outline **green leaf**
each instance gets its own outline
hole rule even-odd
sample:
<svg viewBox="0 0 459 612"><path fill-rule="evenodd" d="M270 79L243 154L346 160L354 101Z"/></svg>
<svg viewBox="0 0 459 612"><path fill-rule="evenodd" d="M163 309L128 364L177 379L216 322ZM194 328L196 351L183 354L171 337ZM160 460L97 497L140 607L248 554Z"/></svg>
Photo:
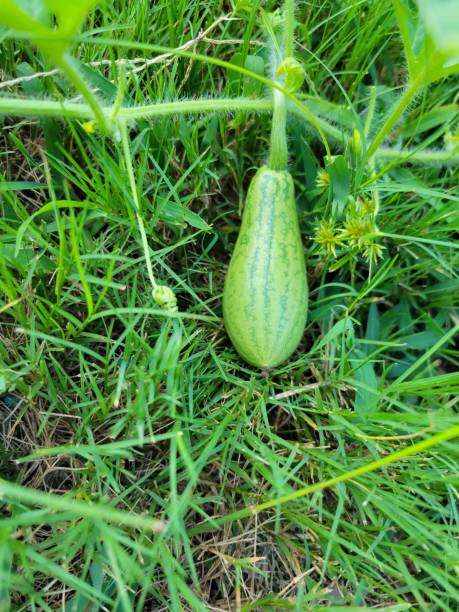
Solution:
<svg viewBox="0 0 459 612"><path fill-rule="evenodd" d="M230 92L235 95L239 95L239 86L242 80L242 76L240 73L231 71L228 75L228 83ZM245 55L239 52L234 54L230 60L230 63L234 65L239 67L243 67L245 62Z"/></svg>
<svg viewBox="0 0 459 612"><path fill-rule="evenodd" d="M46 183L41 183L33 181L0 181L0 192L21 191L29 190L30 189L34 190L41 189L45 189L48 187Z"/></svg>
<svg viewBox="0 0 459 612"><path fill-rule="evenodd" d="M400 32L402 39L410 76L412 76L415 69L416 60L412 43L413 37L413 16L408 7L404 4L402 0L393 0L394 8L397 19Z"/></svg>
<svg viewBox="0 0 459 612"><path fill-rule="evenodd" d="M458 58L459 54L459 4L457 0L418 0L419 8L427 30L432 38L435 45L439 51L447 56Z"/></svg>
<svg viewBox="0 0 459 612"><path fill-rule="evenodd" d="M164 201L158 204L158 215L162 220L175 225L185 225L187 224L197 229L208 231L212 228L198 215L198 214L175 202L169 201Z"/></svg>
<svg viewBox="0 0 459 612"><path fill-rule="evenodd" d="M235 13L250 12L252 9L252 1L250 0L237 0L236 3L235 9Z"/></svg>
<svg viewBox="0 0 459 612"><path fill-rule="evenodd" d="M292 122L292 127L291 131L294 136L292 139L292 145L295 149L294 157L301 165L308 192L311 191L315 188L315 181L317 174L317 160L312 151L310 144L306 135L304 124L299 121ZM298 198L298 202L300 205L300 198Z"/></svg>
<svg viewBox="0 0 459 612"><path fill-rule="evenodd" d="M343 318L333 325L333 326L315 346L311 348L310 354L319 351L324 347L335 342L339 338L338 346L341 344L343 335L352 335L353 329L352 322L350 318Z"/></svg>
<svg viewBox="0 0 459 612"><path fill-rule="evenodd" d="M96 204L87 201L59 200L58 201L50 202L44 205L37 211L23 222L19 228L16 235L16 246L15 251L16 257L20 250L23 237L28 228L37 216L47 213L56 209L67 208L71 209L76 208L93 209L100 210L100 207Z"/></svg>
<svg viewBox="0 0 459 612"><path fill-rule="evenodd" d="M416 333L400 338L400 342L406 344L410 349L419 350L423 351L429 348L442 337L442 333L431 331L424 331Z"/></svg>
<svg viewBox="0 0 459 612"><path fill-rule="evenodd" d="M356 383L356 392L354 406L355 411L361 416L367 416L373 412L377 406L379 393L378 392L378 380L374 370L373 364L369 361L364 361L367 359L365 355L362 351L354 350L351 354L351 362L352 366L355 370L354 375L354 379Z"/></svg>
<svg viewBox="0 0 459 612"><path fill-rule="evenodd" d="M34 252L32 248L21 249L20 253L15 253L14 244L0 244L0 256L6 264L17 269L18 271L23 272L27 270L34 256Z"/></svg>
<svg viewBox="0 0 459 612"><path fill-rule="evenodd" d="M17 31L23 32L33 36L33 35L44 36L50 33L49 29L44 26L33 18L12 0L3 0L0 4L0 24Z"/></svg>
<svg viewBox="0 0 459 612"><path fill-rule="evenodd" d="M229 83L230 91L235 95L239 95L241 85L242 83L243 92L245 96L256 96L261 94L263 90L263 84L252 77L245 76L235 72L233 72L229 77ZM230 61L230 63L236 66L244 68L262 76L265 74L265 63L263 57L256 55L247 55L239 52L234 54Z"/></svg>
<svg viewBox="0 0 459 612"><path fill-rule="evenodd" d="M373 301L370 306L365 337L367 340L371 340L378 341L380 338L380 321L377 303ZM367 354L369 354L378 347L376 344L369 343L366 347Z"/></svg>
<svg viewBox="0 0 459 612"><path fill-rule="evenodd" d="M77 65L79 70L90 84L98 89L103 98L104 98L111 103L115 101L117 95L118 89L116 85L110 81L102 74L91 67L84 64L78 60L74 60L75 64ZM130 98L126 94L123 101L125 102Z"/></svg>
<svg viewBox="0 0 459 612"><path fill-rule="evenodd" d="M63 178L58 168L60 164L64 165L64 158L62 150L60 146L60 126L57 118L49 117L44 117L39 120L45 139L47 153L57 162L51 169L51 174L56 190L60 196L62 191ZM22 86L27 96L43 98L46 94L46 82L41 79L23 80ZM30 76L36 72L28 62L22 62L17 67L16 72L19 77ZM44 188L48 187L45 183Z"/></svg>
<svg viewBox="0 0 459 612"><path fill-rule="evenodd" d="M0 24L19 32L27 34L40 50L55 60L64 53L72 39L77 33L89 9L95 4L97 0L79 0L75 2L62 2L62 0L47 0L30 3L24 0L20 3L9 0L3 0L0 4ZM59 27L55 29L44 24L52 24L54 17L57 21Z"/></svg>
<svg viewBox="0 0 459 612"><path fill-rule="evenodd" d="M244 76L243 83L243 92L244 96L255 97L262 93L264 84L251 77ZM265 70L265 63L263 58L257 55L248 55L245 62L244 67L249 70L261 76L264 76Z"/></svg>
<svg viewBox="0 0 459 612"><path fill-rule="evenodd" d="M45 0L14 0L20 9L24 10L30 17L39 22L44 26L49 28L51 25L51 16L46 6Z"/></svg>
<svg viewBox="0 0 459 612"><path fill-rule="evenodd" d="M403 127L403 135L406 137L412 137L425 131L430 130L438 126L447 124L454 120L457 116L458 110L458 106L455 104L450 104L435 108L419 117L414 120L408 121Z"/></svg>
<svg viewBox="0 0 459 612"><path fill-rule="evenodd" d="M313 113L343 128L351 130L356 126L355 116L352 111L352 110L341 105L333 102L308 95L304 96L300 95L299 97L303 100L308 109Z"/></svg>
<svg viewBox="0 0 459 612"><path fill-rule="evenodd" d="M337 216L341 216L344 210L347 198L350 193L350 184L351 186L350 174L345 157L342 155L338 155L333 158L331 163L327 164L326 169L330 177L330 183L332 190L333 203L334 207L334 211Z"/></svg>
<svg viewBox="0 0 459 612"><path fill-rule="evenodd" d="M97 0L80 0L72 2L64 2L61 0L45 0L47 6L50 12L54 14L57 18L59 28L59 32L62 36L67 37L74 36L79 29L88 11L95 5Z"/></svg>
<svg viewBox="0 0 459 612"><path fill-rule="evenodd" d="M8 529L0 529L0 574L2 577L0 584L0 608L5 611L9 609L10 599L10 594L11 576L13 568L13 554L11 544L13 538L12 535ZM0 375L0 394L2 391L2 378Z"/></svg>

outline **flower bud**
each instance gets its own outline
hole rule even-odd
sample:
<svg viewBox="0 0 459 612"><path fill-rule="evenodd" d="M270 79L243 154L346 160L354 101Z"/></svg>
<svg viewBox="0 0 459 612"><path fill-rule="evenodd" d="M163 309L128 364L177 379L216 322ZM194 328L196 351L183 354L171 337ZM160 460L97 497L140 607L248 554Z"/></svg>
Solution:
<svg viewBox="0 0 459 612"><path fill-rule="evenodd" d="M291 93L294 93L300 89L303 84L305 77L305 72L300 62L293 57L288 57L277 67L276 76L280 77L284 77L284 88Z"/></svg>
<svg viewBox="0 0 459 612"><path fill-rule="evenodd" d="M177 307L177 300L175 295L173 291L168 286L164 285L159 285L153 290L152 295L154 300L160 307L169 312L176 312L178 308Z"/></svg>

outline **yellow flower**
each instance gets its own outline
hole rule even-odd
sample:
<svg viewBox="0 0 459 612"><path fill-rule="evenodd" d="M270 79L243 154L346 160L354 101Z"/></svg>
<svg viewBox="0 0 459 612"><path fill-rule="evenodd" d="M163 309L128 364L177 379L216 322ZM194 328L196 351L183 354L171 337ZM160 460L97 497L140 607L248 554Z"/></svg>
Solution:
<svg viewBox="0 0 459 612"><path fill-rule="evenodd" d="M92 121L87 121L83 123L82 122L82 127L85 132L89 134L91 134L95 133L96 130L95 129L94 121L90 120Z"/></svg>
<svg viewBox="0 0 459 612"><path fill-rule="evenodd" d="M380 259L381 259L383 255L383 251L384 247L378 243L370 241L366 241L364 244L363 257L371 264L376 263Z"/></svg>
<svg viewBox="0 0 459 612"><path fill-rule="evenodd" d="M314 239L327 253L331 254L336 258L336 249L340 244L340 240L339 236L335 232L334 223L331 221L322 220L319 225L317 229L316 237Z"/></svg>
<svg viewBox="0 0 459 612"><path fill-rule="evenodd" d="M356 150L360 150L362 146L361 135L358 129L354 127L352 139L353 146Z"/></svg>
<svg viewBox="0 0 459 612"><path fill-rule="evenodd" d="M154 300L160 307L168 312L177 312L178 309L177 304L177 299L172 289L165 285L157 285L153 291L152 294Z"/></svg>
<svg viewBox="0 0 459 612"><path fill-rule="evenodd" d="M367 215L368 216L374 214L375 210L375 204L373 200L369 198L365 197L358 199L358 201L359 207L363 215Z"/></svg>
<svg viewBox="0 0 459 612"><path fill-rule="evenodd" d="M325 191L329 188L330 182L330 177L329 173L325 170L324 171L323 169L318 172L316 177L315 182L317 188L324 192Z"/></svg>
<svg viewBox="0 0 459 612"><path fill-rule="evenodd" d="M372 227L370 223L366 220L356 217L351 217L347 219L341 232L341 238L349 241L351 246L356 246L360 244L363 237L368 234L372 232Z"/></svg>

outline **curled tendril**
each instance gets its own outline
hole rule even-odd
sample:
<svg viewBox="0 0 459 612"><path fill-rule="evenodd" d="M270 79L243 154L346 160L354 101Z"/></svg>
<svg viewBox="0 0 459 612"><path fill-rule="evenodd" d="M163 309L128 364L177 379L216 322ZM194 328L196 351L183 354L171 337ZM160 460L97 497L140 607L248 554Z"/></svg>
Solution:
<svg viewBox="0 0 459 612"><path fill-rule="evenodd" d="M155 302L163 309L167 312L172 313L177 312L178 310L176 297L173 291L168 286L164 285L159 285L153 290L152 295Z"/></svg>
<svg viewBox="0 0 459 612"><path fill-rule="evenodd" d="M293 57L286 57L278 67L276 71L276 76L280 77L284 77L284 88L291 93L294 93L300 89L303 84L305 77L305 72L300 62Z"/></svg>

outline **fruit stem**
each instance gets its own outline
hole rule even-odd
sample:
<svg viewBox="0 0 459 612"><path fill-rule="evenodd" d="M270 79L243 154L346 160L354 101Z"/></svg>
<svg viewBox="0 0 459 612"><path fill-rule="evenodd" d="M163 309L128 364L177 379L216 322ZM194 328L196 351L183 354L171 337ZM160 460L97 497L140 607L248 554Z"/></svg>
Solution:
<svg viewBox="0 0 459 612"><path fill-rule="evenodd" d="M287 102L283 93L277 90L273 90L273 111L268 166L273 170L281 171L287 169L288 157L288 152L286 128L287 110ZM294 18L295 4L294 0L285 0L284 7L283 55L276 64L274 78L281 84L276 73L277 68L284 58L293 56L294 38L294 31L295 23Z"/></svg>
<svg viewBox="0 0 459 612"><path fill-rule="evenodd" d="M270 144L270 149L268 165L272 170L286 170L288 158L288 153L286 129L286 123L287 111L285 97L281 92L275 90L273 93L273 111Z"/></svg>

